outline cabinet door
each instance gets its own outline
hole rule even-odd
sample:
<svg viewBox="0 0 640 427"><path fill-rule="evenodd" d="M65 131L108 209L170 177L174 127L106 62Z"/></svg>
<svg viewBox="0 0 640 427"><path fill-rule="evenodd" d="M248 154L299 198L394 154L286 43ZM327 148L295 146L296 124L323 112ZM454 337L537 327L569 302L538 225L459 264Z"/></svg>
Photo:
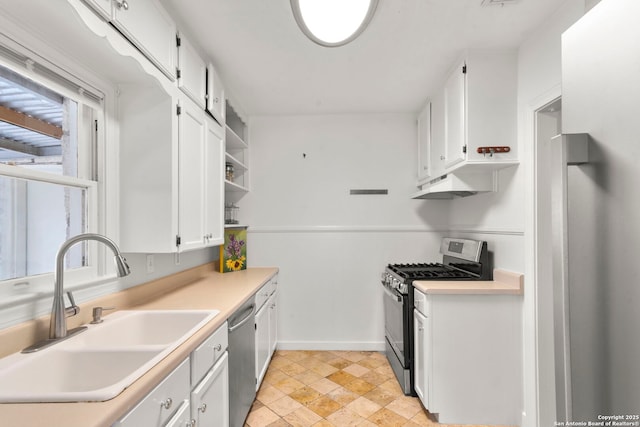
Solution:
<svg viewBox="0 0 640 427"><path fill-rule="evenodd" d="M270 354L269 333L269 313L268 304L264 304L261 309L257 312L255 317L256 327L256 372L257 384L256 389L259 387L267 368Z"/></svg>
<svg viewBox="0 0 640 427"><path fill-rule="evenodd" d="M276 348L277 344L277 315L278 311L277 302L277 290L271 296L267 303L269 311L269 355L272 355Z"/></svg>
<svg viewBox="0 0 640 427"><path fill-rule="evenodd" d="M424 108L420 113L418 117L418 180L427 179L430 175L430 167L431 161L430 157L431 143L431 102L427 102Z"/></svg>
<svg viewBox="0 0 640 427"><path fill-rule="evenodd" d="M465 90L466 72L466 65L463 63L458 66L447 80L444 88L445 114L445 134L446 162L445 167L450 167L462 161L466 160L466 110L466 94Z"/></svg>
<svg viewBox="0 0 640 427"><path fill-rule="evenodd" d="M195 426L202 426L229 427L229 387L228 364L228 352L224 354L198 386L196 386L191 394L191 418L196 421Z"/></svg>
<svg viewBox="0 0 640 427"><path fill-rule="evenodd" d="M205 109L206 77L207 67L192 43L183 35L179 34L178 57L178 66L179 72L178 83L178 87L194 101L200 108Z"/></svg>
<svg viewBox="0 0 640 427"><path fill-rule="evenodd" d="M126 0L126 2L116 3L113 23L125 36L171 79L175 80L176 64L175 55L176 39L176 27L170 16L163 8L158 0Z"/></svg>
<svg viewBox="0 0 640 427"><path fill-rule="evenodd" d="M428 392L428 362L429 352L427 337L427 318L415 309L414 312L414 384L415 390L426 409L429 409Z"/></svg>
<svg viewBox="0 0 640 427"><path fill-rule="evenodd" d="M203 247L205 243L204 218L204 179L205 173L204 169L205 143L205 113L189 100L183 97L181 104L181 112L179 116L179 151L178 155L179 207L178 219L180 240L179 250L184 251Z"/></svg>
<svg viewBox="0 0 640 427"><path fill-rule="evenodd" d="M206 121L205 168L205 173L206 177L204 185L206 205L205 208L205 233L207 237L206 242L207 246L219 245L224 243L224 178L223 174L224 164L224 141L222 136L224 131L221 126L212 119L207 116Z"/></svg>
<svg viewBox="0 0 640 427"><path fill-rule="evenodd" d="M226 109L225 90L218 74L215 68L212 64L209 64L207 71L207 109L221 124L225 124Z"/></svg>
<svg viewBox="0 0 640 427"><path fill-rule="evenodd" d="M431 178L439 177L444 174L445 166L445 114L444 89L440 89L431 99L431 121L430 125L431 129L430 148L430 163L429 170Z"/></svg>

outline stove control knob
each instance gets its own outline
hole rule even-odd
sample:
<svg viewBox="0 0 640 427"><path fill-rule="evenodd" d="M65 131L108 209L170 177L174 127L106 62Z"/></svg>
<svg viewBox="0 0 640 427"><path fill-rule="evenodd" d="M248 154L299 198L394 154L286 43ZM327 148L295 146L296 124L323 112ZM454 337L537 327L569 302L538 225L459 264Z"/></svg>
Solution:
<svg viewBox="0 0 640 427"><path fill-rule="evenodd" d="M399 286L399 281L393 277L391 285L392 289L397 290Z"/></svg>

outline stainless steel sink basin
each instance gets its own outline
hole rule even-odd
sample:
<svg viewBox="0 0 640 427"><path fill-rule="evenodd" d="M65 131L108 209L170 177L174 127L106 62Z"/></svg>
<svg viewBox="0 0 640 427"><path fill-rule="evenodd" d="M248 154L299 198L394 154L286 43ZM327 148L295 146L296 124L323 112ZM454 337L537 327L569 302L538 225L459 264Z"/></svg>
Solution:
<svg viewBox="0 0 640 427"><path fill-rule="evenodd" d="M151 311L120 311L105 317L103 323L89 326L87 331L35 353L16 353L0 360L0 403L19 402L48 402L103 401L115 397L218 314L219 310L171 310Z"/></svg>

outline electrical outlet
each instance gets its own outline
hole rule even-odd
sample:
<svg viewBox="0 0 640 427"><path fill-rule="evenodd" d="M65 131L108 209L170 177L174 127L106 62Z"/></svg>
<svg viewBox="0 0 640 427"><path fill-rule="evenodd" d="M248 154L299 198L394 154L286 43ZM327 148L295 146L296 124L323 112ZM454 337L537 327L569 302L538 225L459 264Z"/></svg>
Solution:
<svg viewBox="0 0 640 427"><path fill-rule="evenodd" d="M154 255L152 254L148 254L146 258L146 269L147 273L153 273L155 269L154 262Z"/></svg>

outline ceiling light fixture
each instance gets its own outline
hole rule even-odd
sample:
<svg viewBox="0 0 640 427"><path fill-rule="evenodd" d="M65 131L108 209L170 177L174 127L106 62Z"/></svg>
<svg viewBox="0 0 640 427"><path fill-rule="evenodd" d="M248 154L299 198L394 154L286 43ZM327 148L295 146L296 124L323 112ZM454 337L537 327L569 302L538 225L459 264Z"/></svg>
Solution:
<svg viewBox="0 0 640 427"><path fill-rule="evenodd" d="M314 42L325 47L335 47L347 44L359 36L365 29L372 18L379 0L290 0L292 9L296 22L305 35Z"/></svg>

